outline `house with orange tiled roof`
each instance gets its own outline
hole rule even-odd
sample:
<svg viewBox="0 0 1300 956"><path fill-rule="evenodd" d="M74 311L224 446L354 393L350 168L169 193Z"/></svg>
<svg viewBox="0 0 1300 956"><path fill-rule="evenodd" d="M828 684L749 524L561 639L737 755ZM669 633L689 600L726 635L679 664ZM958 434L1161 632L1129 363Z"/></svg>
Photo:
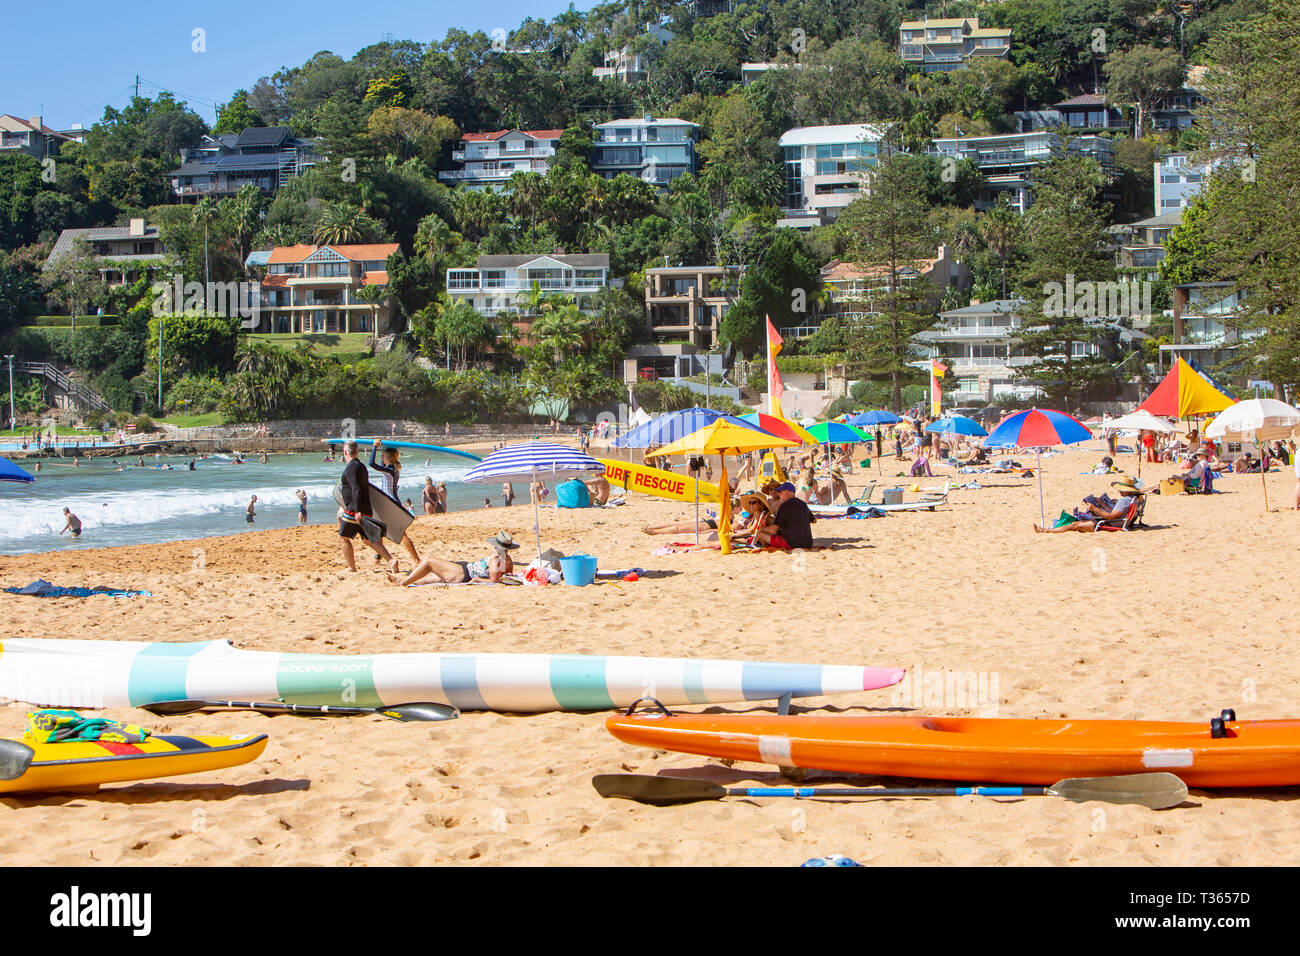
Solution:
<svg viewBox="0 0 1300 956"><path fill-rule="evenodd" d="M889 271L888 265L865 267L835 259L821 269L821 283L827 294L818 310L821 319L832 314L848 320L861 320L880 310L875 300L887 291ZM946 293L964 294L970 288L972 280L970 268L964 263L951 257L948 246L940 245L935 256L908 263L897 270L899 281L904 283L925 282L930 285L924 300L929 307L938 310Z"/></svg>
<svg viewBox="0 0 1300 956"><path fill-rule="evenodd" d="M261 279L261 307L258 327L248 331L274 333L338 333L367 332L378 335L400 332L395 312L387 298L376 306L357 297L357 291L368 286L388 286L387 259L401 250L397 243L300 245L273 248L265 258L266 273ZM248 261L260 261L263 257L255 253Z"/></svg>
<svg viewBox="0 0 1300 956"><path fill-rule="evenodd" d="M556 152L563 130L556 129L542 130L503 129L494 132L465 133L452 153L452 159L462 164L460 169L440 171L438 177L449 185L463 185L466 189L502 191L506 189L509 178L517 172L534 172L545 175Z"/></svg>

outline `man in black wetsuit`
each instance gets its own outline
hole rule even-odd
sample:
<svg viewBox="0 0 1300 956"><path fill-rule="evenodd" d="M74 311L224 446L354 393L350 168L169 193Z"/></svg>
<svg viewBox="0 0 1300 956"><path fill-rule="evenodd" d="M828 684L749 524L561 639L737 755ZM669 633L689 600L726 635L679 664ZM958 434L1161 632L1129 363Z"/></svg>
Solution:
<svg viewBox="0 0 1300 956"><path fill-rule="evenodd" d="M340 480L343 503L339 519L339 534L346 563L351 571L357 570L352 539L358 535L385 560L390 562L393 572L398 571L397 562L387 551L382 539L382 526L374 521L369 492L370 487L367 468L358 460L358 447L356 441L349 441L342 446L346 464Z"/></svg>

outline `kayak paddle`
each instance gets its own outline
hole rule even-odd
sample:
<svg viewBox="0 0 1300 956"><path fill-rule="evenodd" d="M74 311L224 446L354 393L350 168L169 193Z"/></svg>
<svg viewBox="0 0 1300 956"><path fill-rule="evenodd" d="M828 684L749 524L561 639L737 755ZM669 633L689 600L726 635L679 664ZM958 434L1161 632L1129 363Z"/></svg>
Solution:
<svg viewBox="0 0 1300 956"><path fill-rule="evenodd" d="M765 788L726 787L706 780L629 774L604 774L593 777L594 788L605 798L617 797L657 806L665 806L731 797L858 798L930 796L964 796L1015 797L1052 795L1076 802L1097 801L1118 804L1138 804L1153 809L1164 809L1182 804L1187 796L1187 787L1177 776L1167 773L1147 773L1109 777L1064 779L1050 786L992 786L893 788L823 788L819 787Z"/></svg>
<svg viewBox="0 0 1300 956"><path fill-rule="evenodd" d="M16 740L0 739L0 780L13 780L21 777L28 771L35 754L32 748Z"/></svg>
<svg viewBox="0 0 1300 956"><path fill-rule="evenodd" d="M272 716L283 714L306 716L344 717L351 716L378 715L399 721L441 721L459 718L460 710L450 705L431 702L417 702L378 708L288 704L280 702L251 702L204 700L177 700L142 705L142 709L159 716L177 716L208 709L227 709L252 710Z"/></svg>

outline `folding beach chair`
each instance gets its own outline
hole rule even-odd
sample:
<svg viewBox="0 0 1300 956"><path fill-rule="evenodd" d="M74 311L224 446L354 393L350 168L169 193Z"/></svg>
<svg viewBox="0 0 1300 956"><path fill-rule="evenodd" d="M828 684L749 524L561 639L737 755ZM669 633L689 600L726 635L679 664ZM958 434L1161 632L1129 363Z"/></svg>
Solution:
<svg viewBox="0 0 1300 956"><path fill-rule="evenodd" d="M850 502L850 506L867 506L871 504L871 498L879 481L873 480L868 483L861 493Z"/></svg>
<svg viewBox="0 0 1300 956"><path fill-rule="evenodd" d="M1100 530L1113 531L1129 531L1144 526L1142 523L1147 495L1139 495L1129 507L1119 524L1113 524L1103 520L1095 521L1094 526L1094 531Z"/></svg>

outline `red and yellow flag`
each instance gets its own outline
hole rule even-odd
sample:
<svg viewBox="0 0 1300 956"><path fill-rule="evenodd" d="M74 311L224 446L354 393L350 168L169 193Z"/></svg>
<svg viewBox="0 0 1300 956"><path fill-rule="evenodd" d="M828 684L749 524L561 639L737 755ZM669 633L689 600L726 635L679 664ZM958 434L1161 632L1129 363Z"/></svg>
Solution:
<svg viewBox="0 0 1300 956"><path fill-rule="evenodd" d="M784 417L780 402L784 389L777 366L776 359L783 346L783 339L777 331L769 317L766 318L767 345L767 363L769 402L768 413L778 417Z"/></svg>

